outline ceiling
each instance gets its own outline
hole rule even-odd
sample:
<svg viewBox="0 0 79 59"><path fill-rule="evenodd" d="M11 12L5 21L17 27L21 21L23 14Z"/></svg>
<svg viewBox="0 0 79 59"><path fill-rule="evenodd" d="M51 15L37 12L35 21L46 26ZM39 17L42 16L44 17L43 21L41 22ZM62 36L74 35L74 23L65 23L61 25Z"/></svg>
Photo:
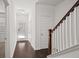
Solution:
<svg viewBox="0 0 79 59"><path fill-rule="evenodd" d="M20 9L25 9L23 10L28 9L31 7L32 7L32 6L34 2L35 1L37 2L38 1L38 3L48 4L55 5L56 5L62 2L63 1L65 0L15 0L14 0L15 2L16 7Z"/></svg>
<svg viewBox="0 0 79 59"><path fill-rule="evenodd" d="M16 8L20 9L24 9L24 10L28 9L33 5L34 1L35 0L15 0L15 2Z"/></svg>
<svg viewBox="0 0 79 59"><path fill-rule="evenodd" d="M39 3L41 3L53 5L57 5L65 0L38 0Z"/></svg>

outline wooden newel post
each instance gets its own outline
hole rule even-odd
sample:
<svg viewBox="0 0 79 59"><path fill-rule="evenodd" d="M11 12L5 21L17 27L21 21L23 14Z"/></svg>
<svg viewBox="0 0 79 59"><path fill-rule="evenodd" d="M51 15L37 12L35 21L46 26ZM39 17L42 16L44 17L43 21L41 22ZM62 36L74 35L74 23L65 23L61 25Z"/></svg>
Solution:
<svg viewBox="0 0 79 59"><path fill-rule="evenodd" d="M48 53L51 54L52 50L52 29L49 29L49 38L48 42L49 40L48 47Z"/></svg>

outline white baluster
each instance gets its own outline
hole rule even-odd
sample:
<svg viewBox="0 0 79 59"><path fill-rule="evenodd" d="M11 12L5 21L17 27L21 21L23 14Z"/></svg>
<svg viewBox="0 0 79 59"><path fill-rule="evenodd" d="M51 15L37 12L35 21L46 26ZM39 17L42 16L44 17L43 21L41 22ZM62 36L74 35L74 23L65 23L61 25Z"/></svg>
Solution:
<svg viewBox="0 0 79 59"><path fill-rule="evenodd" d="M56 53L56 29L54 32L54 38L55 36L54 43L55 48L54 49L54 53Z"/></svg>
<svg viewBox="0 0 79 59"><path fill-rule="evenodd" d="M59 43L58 39L59 41L58 34L58 26L56 30L56 34L57 46L57 53L59 50Z"/></svg>
<svg viewBox="0 0 79 59"><path fill-rule="evenodd" d="M75 40L74 33L74 27L75 29L74 24L74 12L71 12L71 36L72 38L71 43L73 47L75 43L74 40Z"/></svg>
<svg viewBox="0 0 79 59"><path fill-rule="evenodd" d="M62 28L61 23L59 28L60 36L60 51L64 50L62 48L63 43L62 45Z"/></svg>
<svg viewBox="0 0 79 59"><path fill-rule="evenodd" d="M57 29L55 29L55 51L57 54Z"/></svg>
<svg viewBox="0 0 79 59"><path fill-rule="evenodd" d="M75 21L76 22L76 29L75 30L76 30L76 33L75 34L76 34L75 46L76 44L79 44L79 6L77 7L77 9L75 8L75 10L74 10L74 17L75 17L76 21ZM76 17L75 16L76 16ZM77 41L77 42L76 42Z"/></svg>
<svg viewBox="0 0 79 59"><path fill-rule="evenodd" d="M62 26L62 35L63 47L63 51L66 47L66 43L65 36L65 23L64 22L66 21L63 21Z"/></svg>
<svg viewBox="0 0 79 59"><path fill-rule="evenodd" d="M77 34L76 32L77 30L77 8L74 8L74 41L76 46L77 42L77 36L76 38ZM78 13L78 15L79 15L79 14Z"/></svg>
<svg viewBox="0 0 79 59"><path fill-rule="evenodd" d="M66 19L62 22L64 23L63 27L64 25L64 49L66 49Z"/></svg>
<svg viewBox="0 0 79 59"><path fill-rule="evenodd" d="M56 54L54 53L55 45L55 31L53 31L52 36L52 54Z"/></svg>
<svg viewBox="0 0 79 59"><path fill-rule="evenodd" d="M53 52L54 55L56 53L55 48L56 50L56 34L54 30L53 34L54 40L53 41L54 47L52 52Z"/></svg>
<svg viewBox="0 0 79 59"><path fill-rule="evenodd" d="M67 37L68 43L68 49L70 46L70 16L68 16L67 19L67 36L68 38Z"/></svg>
<svg viewBox="0 0 79 59"><path fill-rule="evenodd" d="M59 37L60 39L59 34L59 25L57 28L57 48L59 53L60 49L60 40Z"/></svg>
<svg viewBox="0 0 79 59"><path fill-rule="evenodd" d="M70 43L70 47L72 47L72 42L71 31L71 18L72 20L71 16L72 18L72 13L70 13L69 18L69 37Z"/></svg>
<svg viewBox="0 0 79 59"><path fill-rule="evenodd" d="M64 47L63 40L64 36L63 35L63 23L61 23L61 38L62 46L62 51L63 49L63 45Z"/></svg>
<svg viewBox="0 0 79 59"><path fill-rule="evenodd" d="M67 29L67 20L68 20L66 16L65 25L65 33L66 45L66 50L68 47L68 39L67 32L68 34Z"/></svg>

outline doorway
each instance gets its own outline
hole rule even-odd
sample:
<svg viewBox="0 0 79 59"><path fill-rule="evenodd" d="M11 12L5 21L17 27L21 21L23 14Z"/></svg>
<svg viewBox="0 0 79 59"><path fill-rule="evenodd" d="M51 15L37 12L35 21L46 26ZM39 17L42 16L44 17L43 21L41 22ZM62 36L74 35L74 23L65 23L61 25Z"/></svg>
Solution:
<svg viewBox="0 0 79 59"><path fill-rule="evenodd" d="M19 9L18 10L16 14L16 18L17 26L17 31L18 41L21 41L28 40L28 14L23 11L25 10Z"/></svg>

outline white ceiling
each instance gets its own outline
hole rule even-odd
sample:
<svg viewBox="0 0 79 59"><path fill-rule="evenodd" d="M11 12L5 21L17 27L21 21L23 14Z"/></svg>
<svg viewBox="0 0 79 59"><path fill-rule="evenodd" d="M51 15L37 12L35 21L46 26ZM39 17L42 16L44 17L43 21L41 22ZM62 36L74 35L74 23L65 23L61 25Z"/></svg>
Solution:
<svg viewBox="0 0 79 59"><path fill-rule="evenodd" d="M27 10L28 9L33 5L34 1L35 0L15 0L15 2L16 8L21 9Z"/></svg>
<svg viewBox="0 0 79 59"><path fill-rule="evenodd" d="M14 0L15 2L16 7L20 9L25 9L23 10L28 9L31 7L32 7L33 3L35 2L33 1L39 1L37 2L47 4L56 5L62 2L63 1L65 0Z"/></svg>
<svg viewBox="0 0 79 59"><path fill-rule="evenodd" d="M53 5L57 5L65 0L38 0L39 3L41 3Z"/></svg>

